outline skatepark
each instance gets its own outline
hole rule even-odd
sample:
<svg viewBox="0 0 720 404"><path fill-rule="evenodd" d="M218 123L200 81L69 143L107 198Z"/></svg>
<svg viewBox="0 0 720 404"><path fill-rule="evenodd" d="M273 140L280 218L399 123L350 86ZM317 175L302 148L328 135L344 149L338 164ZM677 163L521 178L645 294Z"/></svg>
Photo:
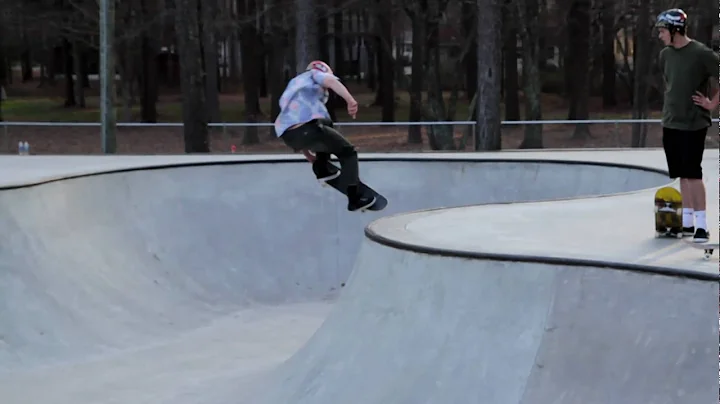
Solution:
<svg viewBox="0 0 720 404"><path fill-rule="evenodd" d="M307 162L297 155L132 156L0 156L0 224L0 388L3 404L50 403L244 404L427 403L560 404L715 403L718 396L718 250L709 260L682 240L654 238L653 194L657 188L674 183L666 177L663 150L638 149L475 153L363 154L360 169L363 180L388 198L389 206L381 212L350 213L343 195L318 185ZM718 149L706 150L703 165L708 198L707 219L713 242L718 236Z"/></svg>

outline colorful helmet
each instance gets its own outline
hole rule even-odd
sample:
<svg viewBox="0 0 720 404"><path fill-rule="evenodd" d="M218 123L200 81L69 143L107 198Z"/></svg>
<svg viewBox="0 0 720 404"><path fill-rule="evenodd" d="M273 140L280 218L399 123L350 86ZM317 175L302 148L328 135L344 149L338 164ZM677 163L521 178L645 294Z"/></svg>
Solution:
<svg viewBox="0 0 720 404"><path fill-rule="evenodd" d="M687 22L687 14L682 9L676 8L663 11L657 17L655 27L668 29L671 34L675 32L685 33Z"/></svg>
<svg viewBox="0 0 720 404"><path fill-rule="evenodd" d="M306 69L306 71L313 70L318 70L323 72L332 74L333 72L329 65L326 63L322 61L317 60L309 63Z"/></svg>

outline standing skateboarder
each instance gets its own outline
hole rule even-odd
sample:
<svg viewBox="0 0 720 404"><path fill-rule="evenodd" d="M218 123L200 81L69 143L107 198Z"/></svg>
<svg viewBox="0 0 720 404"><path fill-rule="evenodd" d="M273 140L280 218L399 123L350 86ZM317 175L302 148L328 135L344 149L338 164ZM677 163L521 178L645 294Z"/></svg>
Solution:
<svg viewBox="0 0 720 404"><path fill-rule="evenodd" d="M707 130L711 123L711 112L718 107L718 91L709 99L705 94L709 93L710 78L718 78L718 67L720 59L716 53L702 43L687 36L687 15L682 9L669 9L659 14L655 25L658 29L658 36L665 46L659 54L659 63L665 84L664 102L662 115L663 143L670 178L680 178L680 186L683 199L683 235L693 236L695 242L706 242L709 237L706 220L706 195L701 164L703 157Z"/></svg>
<svg viewBox="0 0 720 404"><path fill-rule="evenodd" d="M276 135L281 138L286 145L296 151L301 150L307 159L315 165L319 173L317 177L319 181L330 181L341 174L347 176L350 185L347 190L348 200L347 210L352 211L368 208L376 202L376 197L362 195L359 190L359 173L357 152L351 143L332 127L332 121L326 106L329 94L328 90L332 90L346 101L348 114L355 118L359 105L346 88L333 73L330 67L322 61L313 61L307 67L306 71L298 75L289 82L279 101L281 110L274 124ZM330 159L331 154L336 155L341 165L341 172L324 174L326 164Z"/></svg>

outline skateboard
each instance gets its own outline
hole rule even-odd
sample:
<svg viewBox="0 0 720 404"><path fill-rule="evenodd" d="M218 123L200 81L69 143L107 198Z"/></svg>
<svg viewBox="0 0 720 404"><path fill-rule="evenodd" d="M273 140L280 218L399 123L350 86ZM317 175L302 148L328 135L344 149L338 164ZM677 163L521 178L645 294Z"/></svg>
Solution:
<svg viewBox="0 0 720 404"><path fill-rule="evenodd" d="M696 249L700 249L704 250L704 259L707 260L711 257L715 249L718 249L718 245L719 245L718 241L712 241L708 240L707 242L693 242L692 239L683 240L691 247Z"/></svg>
<svg viewBox="0 0 720 404"><path fill-rule="evenodd" d="M327 171L333 174L339 171L341 172L340 176L326 182L325 181L321 181L322 186L329 186L335 189L344 195L348 196L346 191L348 184L340 169L336 165L329 161L326 164ZM361 181L360 182L360 190L365 194L371 194L375 196L376 202L371 207L364 209L360 209L360 211L364 211L368 210L375 211L381 211L387 206L388 202L385 197ZM317 165L312 163L313 171L317 177Z"/></svg>
<svg viewBox="0 0 720 404"><path fill-rule="evenodd" d="M673 187L664 187L657 190L654 200L655 206L655 215L656 237L669 237L682 238L682 197L679 191Z"/></svg>

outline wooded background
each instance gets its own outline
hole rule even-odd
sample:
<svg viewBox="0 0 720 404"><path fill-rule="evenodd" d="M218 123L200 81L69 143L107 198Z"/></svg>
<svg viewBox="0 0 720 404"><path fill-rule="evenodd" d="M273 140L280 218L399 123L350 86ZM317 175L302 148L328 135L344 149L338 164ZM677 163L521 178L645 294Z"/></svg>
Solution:
<svg viewBox="0 0 720 404"><path fill-rule="evenodd" d="M288 80L314 59L326 60L352 91L368 95L362 101L360 117L366 108L378 111L371 117L384 122L477 120L476 133L458 132L455 125L407 126L403 141L408 144L426 143L433 150L462 149L471 137L476 150L492 150L501 148L500 120L547 120L547 96L562 99L565 110L561 119L590 119L592 99L599 99L597 109L614 112L617 117L647 118L661 106L663 86L656 59L662 45L653 26L657 13L670 7L682 7L689 15L691 37L718 49L718 4L713 0L522 0L366 0L125 0L115 2L114 52L116 64L116 101L118 120L153 123L163 119L163 103L177 102L186 152L210 152L208 122L272 122L278 112L278 100ZM60 96L63 116L74 116L71 111L91 109L97 122L96 99L99 49L98 0L0 0L0 83L6 91L5 119L36 119L27 111L40 110L52 95ZM543 125L525 125L519 148L544 148ZM273 138L257 127L244 127L240 144L257 145ZM348 121L343 100L333 95L328 104L336 120ZM646 146L648 125L633 125L631 146ZM583 140L591 136L588 124L575 124L570 139ZM233 100L233 110L224 109L225 98Z"/></svg>

